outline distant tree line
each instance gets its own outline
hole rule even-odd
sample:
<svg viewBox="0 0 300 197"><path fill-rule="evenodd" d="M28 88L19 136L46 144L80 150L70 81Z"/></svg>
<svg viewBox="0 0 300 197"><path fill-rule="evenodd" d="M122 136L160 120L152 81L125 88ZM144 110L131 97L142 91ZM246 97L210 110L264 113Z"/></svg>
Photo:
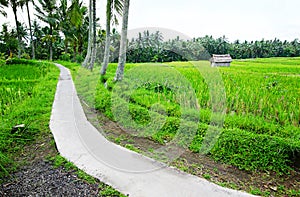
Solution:
<svg viewBox="0 0 300 197"><path fill-rule="evenodd" d="M215 39L211 36L200 37L189 40L182 40L178 37L172 40L164 41L162 34L160 32L150 33L146 31L139 34L137 38L133 39L129 42L129 48L127 57L129 62L163 62L176 61L197 60L208 59L213 54L230 54L235 59L257 58L280 57L293 57L300 56L300 43L298 39L291 41L282 41L278 39L271 40L251 41L242 41L237 40L231 43L227 40L225 36Z"/></svg>

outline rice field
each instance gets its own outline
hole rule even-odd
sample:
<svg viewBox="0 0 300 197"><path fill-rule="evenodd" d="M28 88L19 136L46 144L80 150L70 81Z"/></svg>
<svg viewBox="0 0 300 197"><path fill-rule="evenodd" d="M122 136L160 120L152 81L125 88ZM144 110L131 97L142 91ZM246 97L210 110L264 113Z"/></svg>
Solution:
<svg viewBox="0 0 300 197"><path fill-rule="evenodd" d="M23 152L23 146L33 141L38 133L45 132L49 130L48 126L49 122L51 109L53 100L59 71L54 65L35 61L21 60L12 60L10 64L0 63L0 145L0 177L7 176L16 166L12 158ZM25 126L14 130L13 127L21 124Z"/></svg>
<svg viewBox="0 0 300 197"><path fill-rule="evenodd" d="M101 78L96 88L94 103L95 108L113 120L117 121L124 127L132 131L133 135L150 138L163 145L174 143L181 145L196 153L204 153L219 161L237 166L241 169L250 170L266 170L286 172L299 166L300 139L300 58L272 58L268 59L243 60L234 61L230 67L210 68L209 63L204 61L194 62L176 62L161 64L127 64L124 80L120 83L114 83L113 78L117 64L110 65L106 76Z"/></svg>

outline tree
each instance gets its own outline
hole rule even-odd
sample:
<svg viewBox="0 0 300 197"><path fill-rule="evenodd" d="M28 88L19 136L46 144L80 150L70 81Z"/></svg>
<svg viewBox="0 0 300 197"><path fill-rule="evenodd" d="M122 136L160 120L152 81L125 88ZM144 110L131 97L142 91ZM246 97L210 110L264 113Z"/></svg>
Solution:
<svg viewBox="0 0 300 197"><path fill-rule="evenodd" d="M35 46L33 42L32 28L30 15L29 6L29 2L32 1L33 3L33 0L25 0L25 3L27 11L28 20L30 33L30 37L31 51L32 59L35 59Z"/></svg>
<svg viewBox="0 0 300 197"><path fill-rule="evenodd" d="M61 0L57 12L57 18L59 22L59 30L63 33L64 37L64 53L67 54L68 54L68 43L69 45L71 35L70 34L70 23L68 19L68 1L66 0Z"/></svg>
<svg viewBox="0 0 300 197"><path fill-rule="evenodd" d="M2 30L0 33L0 53L4 53L6 57L12 56L10 55L18 50L18 45L17 34L15 30L13 28L10 32L6 23L2 25Z"/></svg>
<svg viewBox="0 0 300 197"><path fill-rule="evenodd" d="M130 4L130 0L125 0L124 5L124 10L122 19L122 29L120 46L119 61L118 66L114 80L116 81L120 81L123 79L125 63L126 63L126 54L127 40L128 24L129 8Z"/></svg>
<svg viewBox="0 0 300 197"><path fill-rule="evenodd" d="M96 0L93 0L92 3L93 3L92 8L93 8L92 15L91 26L92 24L92 43L91 52L91 56L90 60L91 60L88 66L88 69L93 70L94 65L96 57L96 50L97 52L96 45Z"/></svg>
<svg viewBox="0 0 300 197"><path fill-rule="evenodd" d="M73 59L75 62L78 52L81 56L81 51L80 47L82 46L83 38L86 31L84 26L85 16L87 12L87 8L81 5L83 3L78 0L73 0L71 5L68 9L67 16L67 20L69 23L69 33L67 34L71 35L71 39L73 43Z"/></svg>
<svg viewBox="0 0 300 197"><path fill-rule="evenodd" d="M21 45L22 40L20 34L20 24L18 20L17 13L17 9L19 6L22 7L23 3L22 1L14 0L10 0L10 5L13 11L17 33L18 43L18 58L22 57L21 56L22 50L22 43Z"/></svg>
<svg viewBox="0 0 300 197"><path fill-rule="evenodd" d="M4 12L4 7L7 7L8 5L8 1L6 0L0 0L0 14L3 14L1 15L6 16L7 15L5 11Z"/></svg>
<svg viewBox="0 0 300 197"><path fill-rule="evenodd" d="M106 36L105 49L102 67L100 73L101 75L105 75L109 61L110 51L110 43L111 45L110 36L112 18L115 21L113 22L118 23L117 19L117 15L120 15L123 10L123 6L124 0L107 0L106 11Z"/></svg>
<svg viewBox="0 0 300 197"><path fill-rule="evenodd" d="M56 4L56 0L38 0L40 5L41 5L41 8L36 5L35 6L37 13L36 15L39 19L48 24L49 28L49 33L50 34L46 35L45 40L47 40L49 44L49 51L50 55L49 56L49 60L52 61L53 57L53 43L55 40L53 34L53 28L55 27L57 19L56 17L55 10L57 10Z"/></svg>
<svg viewBox="0 0 300 197"><path fill-rule="evenodd" d="M92 23L92 19L93 15L92 16L93 8L93 4L92 0L89 0L89 16L88 14L89 22L89 30L88 43L87 52L84 62L82 64L83 67L87 67L87 65L90 61L91 58L92 48L93 27L91 23Z"/></svg>

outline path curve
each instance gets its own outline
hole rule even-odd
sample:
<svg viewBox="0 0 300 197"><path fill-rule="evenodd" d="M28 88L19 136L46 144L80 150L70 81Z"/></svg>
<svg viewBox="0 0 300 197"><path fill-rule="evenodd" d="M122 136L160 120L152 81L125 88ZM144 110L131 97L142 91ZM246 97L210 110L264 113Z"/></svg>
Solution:
<svg viewBox="0 0 300 197"><path fill-rule="evenodd" d="M107 140L101 134L87 119L81 105L69 70L61 65L55 64L60 70L60 75L53 105L50 122L50 128L53 134L57 148L61 155L76 165L76 166L90 175L111 186L125 194L134 197L176 196L181 197L185 196L190 197L210 196L214 197L239 196L244 197L253 196L249 194L221 187L206 180L180 171L172 167L160 167L164 164L162 164L139 154L126 149ZM134 173L134 170L140 172L155 168L160 166L158 170L142 173ZM108 163L114 163L113 167Z"/></svg>

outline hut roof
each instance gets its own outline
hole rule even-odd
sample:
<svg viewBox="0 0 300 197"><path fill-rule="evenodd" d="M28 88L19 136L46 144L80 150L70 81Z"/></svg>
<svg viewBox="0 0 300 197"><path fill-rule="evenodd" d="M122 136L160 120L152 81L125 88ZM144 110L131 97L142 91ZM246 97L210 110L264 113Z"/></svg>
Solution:
<svg viewBox="0 0 300 197"><path fill-rule="evenodd" d="M230 54L226 54L222 55L213 54L213 56L210 61L216 63L228 63L232 62L232 58L231 58Z"/></svg>

